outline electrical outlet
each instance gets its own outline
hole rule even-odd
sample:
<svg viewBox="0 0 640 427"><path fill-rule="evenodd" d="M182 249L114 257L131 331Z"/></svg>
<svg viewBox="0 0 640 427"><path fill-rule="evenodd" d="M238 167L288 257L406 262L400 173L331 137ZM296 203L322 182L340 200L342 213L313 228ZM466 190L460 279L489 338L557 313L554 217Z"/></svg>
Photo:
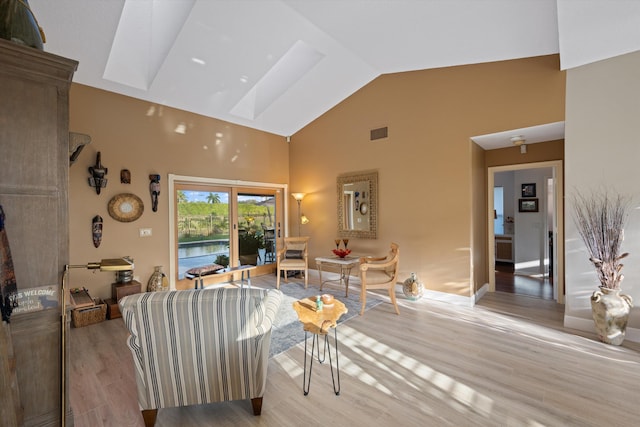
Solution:
<svg viewBox="0 0 640 427"><path fill-rule="evenodd" d="M142 237L148 237L152 236L152 229L150 228L140 228L139 231L139 236Z"/></svg>

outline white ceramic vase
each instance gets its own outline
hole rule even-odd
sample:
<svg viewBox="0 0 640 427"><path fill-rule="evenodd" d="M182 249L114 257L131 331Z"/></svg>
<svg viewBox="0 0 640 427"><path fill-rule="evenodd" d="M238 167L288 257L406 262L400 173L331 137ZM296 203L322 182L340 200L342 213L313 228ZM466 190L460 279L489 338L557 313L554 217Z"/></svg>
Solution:
<svg viewBox="0 0 640 427"><path fill-rule="evenodd" d="M411 276L403 282L403 292L407 299L414 301L419 300L423 296L424 292L424 286L422 282L417 276L416 273L411 273Z"/></svg>
<svg viewBox="0 0 640 427"><path fill-rule="evenodd" d="M620 295L620 289L612 289L601 287L591 295L591 299L592 313L599 339L603 342L614 345L621 345L624 340L630 311L633 306L631 297L627 295Z"/></svg>

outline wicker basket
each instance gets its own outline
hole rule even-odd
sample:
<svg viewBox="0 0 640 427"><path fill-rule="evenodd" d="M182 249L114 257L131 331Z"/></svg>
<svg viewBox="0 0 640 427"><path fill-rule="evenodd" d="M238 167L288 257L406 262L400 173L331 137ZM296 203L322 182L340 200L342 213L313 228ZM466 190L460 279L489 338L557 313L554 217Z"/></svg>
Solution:
<svg viewBox="0 0 640 427"><path fill-rule="evenodd" d="M86 326L104 321L106 318L107 305L102 301L97 301L94 306L86 307L81 308L72 310L72 314L73 326L77 328Z"/></svg>

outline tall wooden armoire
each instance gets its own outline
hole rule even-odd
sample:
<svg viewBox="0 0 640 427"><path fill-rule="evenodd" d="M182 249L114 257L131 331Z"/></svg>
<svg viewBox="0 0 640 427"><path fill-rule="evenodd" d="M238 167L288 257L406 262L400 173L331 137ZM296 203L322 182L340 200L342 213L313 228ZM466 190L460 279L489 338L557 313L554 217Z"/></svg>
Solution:
<svg viewBox="0 0 640 427"><path fill-rule="evenodd" d="M0 201L6 217L5 226L14 265L20 305L11 316L9 325L14 357L19 399L19 419L26 426L60 426L64 415L67 427L73 424L67 394L69 351L62 361L62 333L63 329L61 277L68 260L69 242L68 219L69 129L69 90L78 62L0 39Z"/></svg>

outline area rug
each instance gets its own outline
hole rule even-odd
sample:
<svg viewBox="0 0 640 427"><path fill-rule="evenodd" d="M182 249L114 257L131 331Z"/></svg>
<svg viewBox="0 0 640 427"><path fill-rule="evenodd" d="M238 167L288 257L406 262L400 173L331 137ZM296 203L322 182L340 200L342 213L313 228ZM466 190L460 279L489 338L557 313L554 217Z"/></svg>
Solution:
<svg viewBox="0 0 640 427"><path fill-rule="evenodd" d="M283 298L273 326L270 350L270 357L277 355L304 341L305 335L302 325L298 320L297 314L293 308L293 302L319 293L318 287L309 287L305 289L303 284L296 283L290 279L288 283L281 283L280 289L283 293ZM350 292L348 297L344 296L343 290L336 292L324 288L323 293L331 293L342 302L343 302L349 311L339 318L338 324L342 323L359 314L361 308L361 304L358 291L354 292ZM369 310L382 302L382 300L368 294L365 310Z"/></svg>

